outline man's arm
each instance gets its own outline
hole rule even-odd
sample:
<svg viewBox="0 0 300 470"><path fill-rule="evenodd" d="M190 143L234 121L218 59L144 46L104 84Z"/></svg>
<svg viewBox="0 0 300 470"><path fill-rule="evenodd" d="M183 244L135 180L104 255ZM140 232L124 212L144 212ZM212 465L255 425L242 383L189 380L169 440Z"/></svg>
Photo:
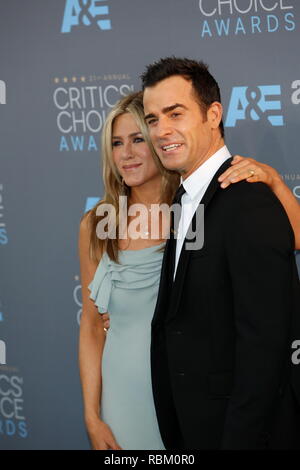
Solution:
<svg viewBox="0 0 300 470"><path fill-rule="evenodd" d="M292 283L291 279L294 242L292 230L283 208L264 184L253 185L246 191L242 188L236 192L235 197L240 197L240 206L236 211L233 222L228 231L227 250L234 300L234 312L236 332L235 376L233 392L228 404L222 443L223 449L257 449L263 446L263 433L268 430L268 419L272 417L272 408L279 395L279 391L283 377L283 369L288 359L289 347L288 343L291 315L290 307Z"/></svg>

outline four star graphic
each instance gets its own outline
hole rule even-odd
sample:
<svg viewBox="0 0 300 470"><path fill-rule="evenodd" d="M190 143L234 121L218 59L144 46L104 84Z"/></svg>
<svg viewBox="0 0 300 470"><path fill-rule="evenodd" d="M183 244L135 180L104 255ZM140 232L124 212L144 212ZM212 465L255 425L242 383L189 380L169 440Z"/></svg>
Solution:
<svg viewBox="0 0 300 470"><path fill-rule="evenodd" d="M68 82L76 83L77 81L86 82L87 78L84 76L79 77L73 76L71 78L65 77L62 78L56 77L53 78L53 82L56 84L63 83L70 83Z"/></svg>

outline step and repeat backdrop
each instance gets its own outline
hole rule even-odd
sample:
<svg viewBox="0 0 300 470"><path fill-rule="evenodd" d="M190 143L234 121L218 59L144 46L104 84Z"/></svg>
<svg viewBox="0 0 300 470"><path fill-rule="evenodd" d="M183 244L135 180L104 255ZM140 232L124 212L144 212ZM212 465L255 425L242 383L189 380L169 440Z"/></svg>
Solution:
<svg viewBox="0 0 300 470"><path fill-rule="evenodd" d="M219 82L225 112L224 119L227 144L231 152L253 157L276 168L300 201L299 120L300 108L300 75L298 51L300 39L300 1L293 0L0 0L0 6L0 291L0 449L89 449L89 444L84 426L77 356L78 335L81 310L81 291L77 248L79 221L83 213L101 197L103 190L100 166L100 135L107 113L120 97L140 88L140 75L148 63L170 54L205 60Z"/></svg>

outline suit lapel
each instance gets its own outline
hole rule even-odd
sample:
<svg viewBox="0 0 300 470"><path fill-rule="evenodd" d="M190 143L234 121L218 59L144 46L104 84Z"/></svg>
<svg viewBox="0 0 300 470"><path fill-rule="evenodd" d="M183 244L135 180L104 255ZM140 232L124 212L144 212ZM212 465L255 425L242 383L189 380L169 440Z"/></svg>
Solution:
<svg viewBox="0 0 300 470"><path fill-rule="evenodd" d="M182 292L186 272L189 261L191 250L185 249L185 244L190 241L185 238L179 259L175 278L173 286L170 304L168 311L168 320L172 319L176 315L178 308ZM220 188L220 184L218 181L218 177L230 166L231 158L224 162L215 174L208 187L202 199L201 198L200 204L204 204L204 218L208 208L209 204L213 198L217 190L221 190ZM191 223L192 225L195 216L194 216Z"/></svg>

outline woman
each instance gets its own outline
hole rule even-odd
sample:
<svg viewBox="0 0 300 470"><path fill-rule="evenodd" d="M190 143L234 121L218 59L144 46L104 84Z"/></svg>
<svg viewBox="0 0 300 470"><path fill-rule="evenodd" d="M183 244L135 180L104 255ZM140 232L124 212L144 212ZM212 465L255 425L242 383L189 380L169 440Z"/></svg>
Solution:
<svg viewBox="0 0 300 470"><path fill-rule="evenodd" d="M151 225L151 204L164 202L170 205L179 180L178 176L165 170L154 153L143 119L142 94L135 93L119 101L108 117L102 135L102 147L105 193L103 200L83 217L80 226L79 244L83 305L80 329L79 360L84 402L84 413L87 429L94 449L163 449L156 418L152 394L150 367L150 340L151 322L156 302L164 244L163 228L165 220L160 219L156 228ZM119 215L119 195L128 196L128 212L134 203L142 203L147 207L146 216L150 231L158 228L159 238L153 239L143 232L139 238L127 237L116 221L116 239L99 239L96 234L96 226L105 216L97 216L96 212L105 203L111 203ZM288 213L294 228L300 217L299 206L273 169L252 160L236 157L231 168L225 172L220 181L223 187L238 179L245 179L266 182L278 194ZM99 313L110 312L110 327L105 339L103 318ZM128 226L137 219L131 215L128 219ZM250 169L253 176L249 179Z"/></svg>

